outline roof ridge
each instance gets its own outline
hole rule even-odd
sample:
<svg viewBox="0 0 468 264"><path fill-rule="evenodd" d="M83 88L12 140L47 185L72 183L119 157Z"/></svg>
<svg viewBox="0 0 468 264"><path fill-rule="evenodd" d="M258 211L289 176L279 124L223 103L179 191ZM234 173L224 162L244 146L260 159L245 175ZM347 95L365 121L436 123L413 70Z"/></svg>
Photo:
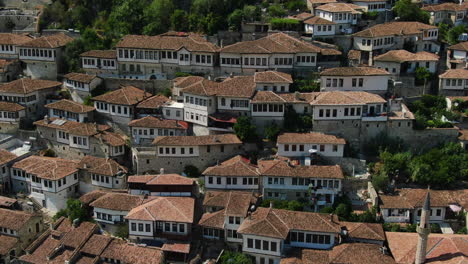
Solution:
<svg viewBox="0 0 468 264"><path fill-rule="evenodd" d="M282 218L273 211L273 208L269 208L269 210L268 215L271 212L274 216L278 218L282 224L284 224L287 228L289 233L289 231L290 227L284 222ZM277 229L267 218L266 219L273 227L276 230L281 234L282 233L278 230Z"/></svg>
<svg viewBox="0 0 468 264"><path fill-rule="evenodd" d="M176 211L178 211L182 216L183 214L184 219L185 217L187 221L189 221L188 217L181 211L180 211L178 207L173 204L171 200L170 202L169 198L168 200L167 197L164 197L165 200L170 203L170 205L174 207Z"/></svg>

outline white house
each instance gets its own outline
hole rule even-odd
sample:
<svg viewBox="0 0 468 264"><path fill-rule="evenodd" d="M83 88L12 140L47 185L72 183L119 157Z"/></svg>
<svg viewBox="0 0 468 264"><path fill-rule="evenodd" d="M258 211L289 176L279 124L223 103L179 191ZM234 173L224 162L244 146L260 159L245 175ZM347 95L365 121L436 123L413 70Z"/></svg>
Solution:
<svg viewBox="0 0 468 264"><path fill-rule="evenodd" d="M217 108L216 104L217 104L215 95L218 89L218 83L205 79L203 79L187 87L182 90L182 94L184 98L184 120L195 124L207 127L209 120L209 115L215 113Z"/></svg>
<svg viewBox="0 0 468 264"><path fill-rule="evenodd" d="M24 35L20 34L6 33L0 33L0 58L11 59L17 59L19 56L19 51L18 46L19 46L32 40L33 39L29 36Z"/></svg>
<svg viewBox="0 0 468 264"><path fill-rule="evenodd" d="M196 184L194 180L190 178L182 176L178 174L164 174L164 170L162 169L160 174L154 175L133 175L128 177L128 191L130 194L172 197L176 196L179 197L189 197L193 196L197 194L195 186Z"/></svg>
<svg viewBox="0 0 468 264"><path fill-rule="evenodd" d="M468 16L468 4L465 2L448 2L440 4L432 5L427 5L421 8L430 14L430 18L429 23L432 25L437 25L443 23L456 26L465 23L465 21Z"/></svg>
<svg viewBox="0 0 468 264"><path fill-rule="evenodd" d="M319 16L315 16L313 17L308 19L303 22L304 24L304 31L306 34L310 34L314 38L332 37L335 35L336 31L336 27L337 23L334 22L320 17Z"/></svg>
<svg viewBox="0 0 468 264"><path fill-rule="evenodd" d="M374 57L374 66L381 69L384 69L390 73L390 74L398 76L408 74L414 74L417 68L421 67L427 69L431 73L436 73L437 69L437 65L439 60L439 56L433 53L423 51L415 53L409 52L405 50L392 50L382 54Z"/></svg>
<svg viewBox="0 0 468 264"><path fill-rule="evenodd" d="M65 45L74 40L72 38L63 33L59 33L53 35L43 36L24 43L18 46L19 50L19 59L26 63L26 67L25 74L33 79L39 79L56 80L58 75L63 69L62 55Z"/></svg>
<svg viewBox="0 0 468 264"><path fill-rule="evenodd" d="M31 156L13 164L11 171L12 184L14 192L23 192L27 194L39 204L50 211L55 212L65 208L67 199L72 198L77 196L79 191L79 182L77 165L76 161L39 156Z"/></svg>
<svg viewBox="0 0 468 264"><path fill-rule="evenodd" d="M450 96L464 96L468 95L468 69L449 69L439 76L440 81L439 88L442 94Z"/></svg>
<svg viewBox="0 0 468 264"><path fill-rule="evenodd" d="M315 8L315 16L319 17L332 22L336 23L335 28L335 34L348 34L353 33L353 27L357 24L362 12L365 8L354 4L344 3L329 3L327 4L321 5Z"/></svg>
<svg viewBox="0 0 468 264"><path fill-rule="evenodd" d="M278 136L277 141L278 152L277 153L278 156L289 157L293 158L296 157L309 157L313 154L318 154L327 157L343 157L344 149L346 142L344 139L331 135L315 132L308 133L284 133Z"/></svg>
<svg viewBox="0 0 468 264"><path fill-rule="evenodd" d="M453 69L468 68L468 41L465 41L448 47L447 54L447 66L451 69Z"/></svg>
<svg viewBox="0 0 468 264"><path fill-rule="evenodd" d="M260 174L258 171L258 167L252 164L247 158L238 155L215 166L208 167L202 174L204 176L205 184L205 188L210 189L239 190L246 190L259 191L260 181Z"/></svg>
<svg viewBox="0 0 468 264"><path fill-rule="evenodd" d="M93 121L93 113L95 109L94 107L85 105L66 99L61 100L51 103L44 106L49 109L49 114L48 112L49 117L54 118L61 118L72 121L84 123Z"/></svg>
<svg viewBox="0 0 468 264"><path fill-rule="evenodd" d="M9 192L11 189L11 174L10 168L13 162L18 158L15 154L8 151L4 149L0 149L0 183L2 187L0 190L3 192Z"/></svg>
<svg viewBox="0 0 468 264"><path fill-rule="evenodd" d="M321 91L362 91L380 94L382 95L386 93L388 89L388 82L390 78L390 75L388 71L381 69L369 67L338 67L325 70L320 73L321 85Z"/></svg>
<svg viewBox="0 0 468 264"><path fill-rule="evenodd" d="M0 132L3 133L7 133L15 131L17 129L11 129L10 126L12 126L16 128L20 128L19 127L20 120L26 116L26 112L25 107L17 103L5 102L0 101Z"/></svg>
<svg viewBox="0 0 468 264"><path fill-rule="evenodd" d="M118 74L117 53L115 50L91 50L80 54L82 68L86 73L91 74L95 74L99 76L115 76Z"/></svg>
<svg viewBox="0 0 468 264"><path fill-rule="evenodd" d="M147 116L142 118L133 120L127 125L131 128L133 141L136 144L143 145L147 145L152 143L154 139L160 136L186 136L188 128L188 123L183 121L164 119L151 116Z"/></svg>
<svg viewBox="0 0 468 264"><path fill-rule="evenodd" d="M378 0L353 0L352 3L363 8L365 12L385 12L387 4L387 2L386 1Z"/></svg>
<svg viewBox="0 0 468 264"><path fill-rule="evenodd" d="M80 178L79 187L81 193L87 193L96 190L124 189L127 187L126 174L128 173L128 169L115 161L115 160L107 158L101 158L89 155L82 158L78 165Z"/></svg>
<svg viewBox="0 0 468 264"><path fill-rule="evenodd" d="M91 75L80 73L69 73L64 76L64 85L72 94L75 93L81 97L85 97L90 95L91 91L95 89L99 85L102 83L102 79L95 75Z"/></svg>

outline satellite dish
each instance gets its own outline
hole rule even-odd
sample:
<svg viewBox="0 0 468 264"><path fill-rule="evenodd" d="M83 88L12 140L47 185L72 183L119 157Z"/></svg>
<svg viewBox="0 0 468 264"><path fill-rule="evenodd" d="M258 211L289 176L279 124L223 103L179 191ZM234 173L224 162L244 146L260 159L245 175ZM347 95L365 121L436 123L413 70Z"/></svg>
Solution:
<svg viewBox="0 0 468 264"><path fill-rule="evenodd" d="M315 149L309 149L309 153L312 154L319 152Z"/></svg>

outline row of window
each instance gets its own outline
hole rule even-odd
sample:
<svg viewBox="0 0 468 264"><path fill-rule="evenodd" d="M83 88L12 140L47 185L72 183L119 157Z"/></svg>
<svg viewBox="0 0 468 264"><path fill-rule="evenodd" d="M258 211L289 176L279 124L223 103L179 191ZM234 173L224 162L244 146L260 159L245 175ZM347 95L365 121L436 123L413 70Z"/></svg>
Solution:
<svg viewBox="0 0 468 264"><path fill-rule="evenodd" d="M337 109L319 109L319 117L337 117ZM344 111L344 116L361 116L361 108L359 107L356 108L352 107L350 108L345 108Z"/></svg>
<svg viewBox="0 0 468 264"><path fill-rule="evenodd" d="M75 88L79 88L84 89L85 87L85 83L81 82L79 82L67 79L67 84L69 84L75 87Z"/></svg>
<svg viewBox="0 0 468 264"><path fill-rule="evenodd" d="M61 117L59 118L66 117L68 119L79 120L79 115L76 113L68 112L62 111L64 110L53 109L53 115L56 116Z"/></svg>
<svg viewBox="0 0 468 264"><path fill-rule="evenodd" d="M329 26L325 25L317 25L317 30L318 32L325 31L332 31L332 25L327 25Z"/></svg>
<svg viewBox="0 0 468 264"><path fill-rule="evenodd" d="M212 56L210 55L195 55L195 61L196 63L211 64L212 62Z"/></svg>
<svg viewBox="0 0 468 264"><path fill-rule="evenodd" d="M200 114L196 113L186 111L188 112L184 113L186 114L186 120L193 120L197 121L206 122L207 118L206 120L207 116L205 115Z"/></svg>
<svg viewBox="0 0 468 264"><path fill-rule="evenodd" d="M301 232L291 231L290 234L290 242L310 243L317 244L329 244L331 243L331 239L330 235L320 235L312 234Z"/></svg>
<svg viewBox="0 0 468 264"><path fill-rule="evenodd" d="M339 187L339 180L312 179L304 178L292 178L292 185L307 186L311 185L318 188L338 189Z"/></svg>
<svg viewBox="0 0 468 264"><path fill-rule="evenodd" d="M231 99L231 102L230 107L243 108L247 108L249 105L249 100L239 100ZM226 100L225 98L221 98L221 106L226 106Z"/></svg>
<svg viewBox="0 0 468 264"><path fill-rule="evenodd" d="M342 78L338 78L340 79L335 78L331 79L332 78L327 78L326 81L326 87L343 87L344 79Z"/></svg>
<svg viewBox="0 0 468 264"><path fill-rule="evenodd" d="M188 103L203 106L207 106L207 104L210 108L212 105L212 100L210 99L204 99L191 96L186 96L185 99L185 103Z"/></svg>
<svg viewBox="0 0 468 264"><path fill-rule="evenodd" d="M242 181L241 185L258 185L258 178L256 177L241 177ZM222 178L224 177L215 177L209 176L208 179L208 184L213 184L215 178L216 180L216 184L220 185L221 183L222 185ZM227 177L226 180L226 184L229 185L237 185L238 183L238 177Z"/></svg>
<svg viewBox="0 0 468 264"><path fill-rule="evenodd" d="M147 129L142 128L144 129L139 128L141 129L133 129L133 134L136 135L142 135L147 136L147 135L152 136L156 135L156 132L158 136L174 136L174 134L175 134L173 130L165 129L152 129L154 128Z"/></svg>
<svg viewBox="0 0 468 264"><path fill-rule="evenodd" d="M40 57L55 58L56 56L56 52L55 50L51 51L53 50L34 49L27 49L21 48L20 51L20 56L36 57Z"/></svg>
<svg viewBox="0 0 468 264"><path fill-rule="evenodd" d="M185 233L185 224L169 223L164 223L164 232L181 233ZM151 224L135 223L131 223L131 231L146 232L151 232ZM158 226L159 225L163 224L160 222L158 222ZM138 225L138 230L137 228Z"/></svg>
<svg viewBox="0 0 468 264"><path fill-rule="evenodd" d="M115 67L115 61L113 60L102 60L102 63L104 67Z"/></svg>
<svg viewBox="0 0 468 264"><path fill-rule="evenodd" d="M16 96L0 96L0 101L14 102L23 103L29 102L36 101L36 95L33 95L25 97L21 96L22 97Z"/></svg>
<svg viewBox="0 0 468 264"><path fill-rule="evenodd" d="M160 147L159 150L159 154L170 154L174 155L177 154L182 154L182 155L186 154L186 148L184 147L175 148L175 147L170 148L168 147ZM193 147L189 147L188 150L188 154L194 154L194 150ZM179 153L176 152L178 152L177 149L179 149Z"/></svg>
<svg viewBox="0 0 468 264"><path fill-rule="evenodd" d="M280 86L280 89L277 89L279 88L275 85L272 86L272 91L275 92L286 92L286 87L284 86ZM268 85L264 85L263 87L263 91L267 91L269 90L269 86Z"/></svg>
<svg viewBox="0 0 468 264"><path fill-rule="evenodd" d="M266 251L278 252L277 242L270 241L257 239L252 239L248 238L247 241L247 248L256 249Z"/></svg>
<svg viewBox="0 0 468 264"><path fill-rule="evenodd" d="M241 221L241 217L239 217L229 216L228 218L228 222L229 224L233 224L240 225Z"/></svg>
<svg viewBox="0 0 468 264"><path fill-rule="evenodd" d="M385 3L382 3L378 4L368 4L368 10L386 9L384 8L386 8L386 4Z"/></svg>
<svg viewBox="0 0 468 264"><path fill-rule="evenodd" d="M284 147L284 151L288 152L290 151L294 152L298 150L301 152L305 152L305 148L303 144L295 145L296 144L288 145L290 144L285 144ZM320 153L325 151L325 145L316 145L312 145L312 149L317 150L317 147L319 146ZM333 152L337 152L338 150L338 145L332 145L332 150ZM291 145L291 149L290 147Z"/></svg>
<svg viewBox="0 0 468 264"><path fill-rule="evenodd" d="M4 116L3 117L3 118L8 119L15 119L19 118L19 113L17 112L0 112L0 117Z"/></svg>
<svg viewBox="0 0 468 264"><path fill-rule="evenodd" d="M96 63L95 59L91 59L83 58L82 61L83 65L95 65Z"/></svg>
<svg viewBox="0 0 468 264"><path fill-rule="evenodd" d="M112 215L104 213L96 212L96 218L99 219L107 221L113 221L112 219Z"/></svg>
<svg viewBox="0 0 468 264"><path fill-rule="evenodd" d="M110 181L110 177L109 176L105 176L101 175L92 174L92 180L95 181L103 183L107 183L107 185Z"/></svg>
<svg viewBox="0 0 468 264"><path fill-rule="evenodd" d="M296 59L297 62L300 63L314 63L315 61L315 56L297 56Z"/></svg>
<svg viewBox="0 0 468 264"><path fill-rule="evenodd" d="M1 50L2 51L14 51L14 49L13 45L2 45L0 46Z"/></svg>
<svg viewBox="0 0 468 264"><path fill-rule="evenodd" d="M221 58L221 64L234 65L240 65L241 59L239 58Z"/></svg>
<svg viewBox="0 0 468 264"><path fill-rule="evenodd" d="M387 37L383 38L375 39L372 41L372 39L362 39L362 45L365 46L371 46L373 43L373 46L377 46L394 44L394 37Z"/></svg>
<svg viewBox="0 0 468 264"><path fill-rule="evenodd" d="M84 146L88 146L88 139L84 137L81 137L73 136L73 144L78 145Z"/></svg>
<svg viewBox="0 0 468 264"><path fill-rule="evenodd" d="M283 105L279 104L253 104L253 112L283 112Z"/></svg>
<svg viewBox="0 0 468 264"><path fill-rule="evenodd" d="M425 38L428 37L436 37L438 35L438 31L424 31L423 34Z"/></svg>
<svg viewBox="0 0 468 264"><path fill-rule="evenodd" d="M462 86L463 84L463 79L446 79L446 86ZM465 86L468 86L468 79L466 79L465 82Z"/></svg>
<svg viewBox="0 0 468 264"><path fill-rule="evenodd" d="M354 15L350 13L335 13L334 16L334 21L339 20L347 20L356 19L357 17L354 13Z"/></svg>

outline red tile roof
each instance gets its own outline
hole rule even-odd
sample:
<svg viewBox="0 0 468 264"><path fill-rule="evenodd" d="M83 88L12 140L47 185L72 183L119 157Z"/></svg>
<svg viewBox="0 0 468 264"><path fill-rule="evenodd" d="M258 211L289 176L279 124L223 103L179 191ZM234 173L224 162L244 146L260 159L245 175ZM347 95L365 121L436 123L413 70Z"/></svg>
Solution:
<svg viewBox="0 0 468 264"><path fill-rule="evenodd" d="M422 10L429 12L448 11L455 11L453 12L460 11L464 11L468 10L468 3L464 2L462 4L456 3L445 3L434 5L429 5L422 7Z"/></svg>
<svg viewBox="0 0 468 264"><path fill-rule="evenodd" d="M32 38L28 36L24 35L8 33L0 33L0 45L19 45L23 44L32 40Z"/></svg>
<svg viewBox="0 0 468 264"><path fill-rule="evenodd" d="M291 165L288 161L280 160L259 160L258 163L260 172L262 176L274 176L289 177L312 178L342 179L344 178L342 168L338 165L334 165L320 166L316 165L308 166L297 166Z"/></svg>
<svg viewBox="0 0 468 264"><path fill-rule="evenodd" d="M379 195L381 202L380 208L392 208L407 209L420 208L423 206L424 200L428 189L422 189L408 188L406 189L396 189L395 194ZM436 207L447 207L451 204L457 204L463 206L465 206L466 201L468 201L468 190L430 190L430 200L431 206Z"/></svg>
<svg viewBox="0 0 468 264"><path fill-rule="evenodd" d="M79 168L91 173L108 176L115 176L119 173L127 173L128 169L118 163L114 160L109 158L101 158L87 155L89 156L82 157L84 158L79 162L78 167Z"/></svg>
<svg viewBox="0 0 468 264"><path fill-rule="evenodd" d="M256 72L254 75L254 82L257 83L293 83L293 80L291 75L286 73L275 71L264 71L260 72Z"/></svg>
<svg viewBox="0 0 468 264"><path fill-rule="evenodd" d="M278 136L277 141L278 144L303 143L306 144L346 144L345 140L336 136L317 132L311 132L309 133L284 133Z"/></svg>
<svg viewBox="0 0 468 264"><path fill-rule="evenodd" d="M466 42L461 42L459 43L448 47L448 49L464 51L468 51L468 41L464 41Z"/></svg>
<svg viewBox="0 0 468 264"><path fill-rule="evenodd" d="M309 102L314 105L362 105L372 103L386 103L385 99L378 95L366 92L344 91L333 91L329 92L322 92L317 94L313 96L313 99Z"/></svg>
<svg viewBox="0 0 468 264"><path fill-rule="evenodd" d="M16 247L19 241L18 238L13 237L0 234L0 255L5 256L9 255L10 251Z"/></svg>
<svg viewBox="0 0 468 264"><path fill-rule="evenodd" d="M64 74L64 78L71 80L88 84L92 82L94 79L99 78L95 75L91 75L80 73L69 73L65 75Z"/></svg>
<svg viewBox="0 0 468 264"><path fill-rule="evenodd" d="M225 209L225 215L241 216L244 217L252 204L257 204L258 195L253 192L243 191L207 191L204 198L203 203L203 207L214 207L221 208Z"/></svg>
<svg viewBox="0 0 468 264"><path fill-rule="evenodd" d="M28 94L37 91L45 89L54 88L58 89L61 87L62 83L54 81L43 80L35 79L23 78L18 80L13 81L0 86L0 92L20 94Z"/></svg>
<svg viewBox="0 0 468 264"><path fill-rule="evenodd" d="M313 17L308 19L304 21L304 24L315 25L335 25L336 23L320 17L319 16L315 16Z"/></svg>
<svg viewBox="0 0 468 264"><path fill-rule="evenodd" d="M151 116L147 116L142 118L133 120L128 124L129 127L133 127L154 128L163 128L172 129L187 130L188 128L188 123L184 121L175 120L169 119L164 119Z"/></svg>
<svg viewBox="0 0 468 264"><path fill-rule="evenodd" d="M27 173L34 175L40 178L51 180L56 180L60 179L77 172L77 168L78 162L59 158L46 157L38 156L31 156L24 159L13 164L12 168L23 170Z"/></svg>
<svg viewBox="0 0 468 264"><path fill-rule="evenodd" d="M364 9L363 7L354 4L344 3L326 3L328 4L321 5L315 8L317 10L321 10L333 13L338 13L349 12L352 14L361 14Z"/></svg>
<svg viewBox="0 0 468 264"><path fill-rule="evenodd" d="M190 197L154 197L154 199L150 201L132 209L125 218L133 220L152 221L167 221L172 222L193 223L194 221L195 200Z"/></svg>
<svg viewBox="0 0 468 264"><path fill-rule="evenodd" d="M105 102L113 104L124 105L135 105L142 101L151 96L151 94L144 91L136 87L132 86L126 86L114 91L109 92L92 98L92 100Z"/></svg>
<svg viewBox="0 0 468 264"><path fill-rule="evenodd" d="M412 53L408 51L404 50L392 50L380 55L379 55L374 58L375 61L396 62L401 63L405 62L420 61L437 61L439 60L439 56L433 53L426 52L422 51L423 52Z"/></svg>
<svg viewBox="0 0 468 264"><path fill-rule="evenodd" d="M162 174L160 175L137 175L129 176L127 182L130 183L144 183L148 185L190 185L188 186L194 185L195 181L192 179L176 174Z"/></svg>
<svg viewBox="0 0 468 264"><path fill-rule="evenodd" d="M224 229L225 219L225 209L211 213L204 213L199 221L198 225L203 226L201 227L209 228Z"/></svg>
<svg viewBox="0 0 468 264"><path fill-rule="evenodd" d="M439 78L458 79L468 79L468 69L450 69L446 71L443 74L439 75ZM0 89L1 91L1 86Z"/></svg>
<svg viewBox="0 0 468 264"><path fill-rule="evenodd" d="M258 177L259 173L257 170L257 166L253 165L248 159L238 155L234 157L219 164L215 166L209 167L202 174L207 176L211 175L218 176L236 176L240 177L245 176L249 176Z"/></svg>
<svg viewBox="0 0 468 264"><path fill-rule="evenodd" d="M322 76L373 76L386 75L390 75L390 73L385 70L377 68L371 67L338 67L334 68L331 68L324 70L319 74Z"/></svg>
<svg viewBox="0 0 468 264"><path fill-rule="evenodd" d="M95 109L94 107L85 105L66 99L63 99L58 101L45 105L46 108L56 109L75 113L86 113L94 111Z"/></svg>
<svg viewBox="0 0 468 264"><path fill-rule="evenodd" d="M20 45L22 47L43 48L57 48L62 47L69 43L70 42L74 39L70 37L63 33L58 33L56 34L47 36L43 36L36 39L31 40Z"/></svg>
<svg viewBox="0 0 468 264"><path fill-rule="evenodd" d="M90 204L91 207L100 208L111 210L120 211L129 211L136 207L147 202L154 197L146 199L142 196L136 195L132 195L124 193L109 192L103 195L92 202Z"/></svg>
<svg viewBox="0 0 468 264"><path fill-rule="evenodd" d="M30 219L35 215L28 213L22 211L0 208L0 227L18 231L26 227L26 225Z"/></svg>
<svg viewBox="0 0 468 264"><path fill-rule="evenodd" d="M87 51L81 54L80 53L80 57L91 57L107 59L116 59L117 57L116 50L89 50L91 51Z"/></svg>
<svg viewBox="0 0 468 264"><path fill-rule="evenodd" d="M197 136L159 136L153 141L153 145L164 146L194 146L213 145L236 144L242 144L242 140L241 142L236 135L232 134L221 134L217 135Z"/></svg>
<svg viewBox="0 0 468 264"><path fill-rule="evenodd" d="M437 27L418 22L402 22L396 21L398 22L390 22L382 24L378 24L369 28L353 34L354 37L366 37L373 38L371 37L392 36L397 36L410 35L421 34L424 30L433 29L437 29Z"/></svg>
<svg viewBox="0 0 468 264"><path fill-rule="evenodd" d="M4 149L0 149L0 165L3 165L7 163L12 161L18 157L14 154Z"/></svg>
<svg viewBox="0 0 468 264"><path fill-rule="evenodd" d="M162 95L155 95L144 100L137 105L137 108L150 109L157 109L159 108L170 101L170 99Z"/></svg>

